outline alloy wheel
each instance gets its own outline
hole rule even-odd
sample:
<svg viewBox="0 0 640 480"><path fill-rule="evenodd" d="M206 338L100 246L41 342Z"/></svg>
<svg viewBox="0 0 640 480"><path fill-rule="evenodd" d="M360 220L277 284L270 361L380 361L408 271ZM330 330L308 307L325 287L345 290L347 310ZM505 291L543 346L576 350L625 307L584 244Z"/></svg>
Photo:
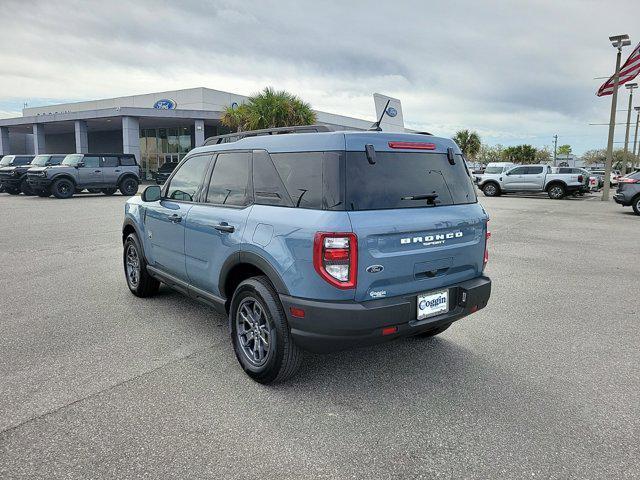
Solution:
<svg viewBox="0 0 640 480"><path fill-rule="evenodd" d="M271 349L272 331L265 308L262 305L256 298L250 296L243 299L238 307L235 321L237 341L240 348L247 360L255 367L260 367L266 364L271 354Z"/></svg>
<svg viewBox="0 0 640 480"><path fill-rule="evenodd" d="M129 244L127 248L126 257L126 267L127 279L130 286L134 289L138 287L140 279L140 263L138 254L137 250L133 244Z"/></svg>

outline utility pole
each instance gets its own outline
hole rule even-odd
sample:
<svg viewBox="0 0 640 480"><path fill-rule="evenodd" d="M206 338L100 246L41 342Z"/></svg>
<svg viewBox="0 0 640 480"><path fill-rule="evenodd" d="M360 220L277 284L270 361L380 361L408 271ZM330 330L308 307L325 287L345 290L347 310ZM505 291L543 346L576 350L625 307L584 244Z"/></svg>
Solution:
<svg viewBox="0 0 640 480"><path fill-rule="evenodd" d="M554 146L553 163L554 167L557 166L557 148L558 136L557 134L553 136L554 140Z"/></svg>
<svg viewBox="0 0 640 480"><path fill-rule="evenodd" d="M622 47L630 45L629 38L627 34L623 35L609 37L609 39L617 50L615 73L614 74L614 83L613 87L608 139L603 191L601 201L609 201L610 186L613 155L613 146L615 126L616 117L617 97L619 82L619 74L620 68Z"/></svg>
<svg viewBox="0 0 640 480"><path fill-rule="evenodd" d="M632 106L633 90L638 87L638 83L629 83L625 86L629 91L629 104L628 108L626 128L624 150L624 156L622 162L622 167L621 171L623 175L626 175L627 163L628 146L630 131L630 125Z"/></svg>
<svg viewBox="0 0 640 480"><path fill-rule="evenodd" d="M640 121L640 106L636 106L635 109L637 113L637 117L636 122L634 138L633 147L634 164L636 163L640 164L640 152L639 150L637 158L636 156L636 149L638 145L638 132Z"/></svg>

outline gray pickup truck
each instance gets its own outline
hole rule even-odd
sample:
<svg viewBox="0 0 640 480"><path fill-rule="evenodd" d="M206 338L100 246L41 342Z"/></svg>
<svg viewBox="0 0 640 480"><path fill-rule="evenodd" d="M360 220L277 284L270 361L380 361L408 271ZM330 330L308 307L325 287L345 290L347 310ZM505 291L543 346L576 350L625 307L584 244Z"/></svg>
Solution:
<svg viewBox="0 0 640 480"><path fill-rule="evenodd" d="M30 168L27 173L27 179L32 190L42 196L52 194L57 198L70 198L76 192L87 188L91 192L101 192L107 195L112 195L119 189L123 195L131 196L137 193L141 175L140 168L133 154L92 154L71 154L66 156L60 165L55 166Z"/></svg>
<svg viewBox="0 0 640 480"><path fill-rule="evenodd" d="M526 165L524 166L517 166L500 175L484 181L481 188L486 196L497 196L503 193L515 193L546 192L553 199L560 199L569 194L589 192L588 176L574 173L553 173L551 165Z"/></svg>

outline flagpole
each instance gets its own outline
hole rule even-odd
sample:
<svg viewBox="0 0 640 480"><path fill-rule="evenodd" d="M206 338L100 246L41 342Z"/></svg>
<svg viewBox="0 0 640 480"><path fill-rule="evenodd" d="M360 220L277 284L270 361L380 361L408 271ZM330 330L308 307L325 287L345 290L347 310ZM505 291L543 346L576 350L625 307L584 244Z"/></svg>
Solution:
<svg viewBox="0 0 640 480"><path fill-rule="evenodd" d="M622 42L618 42L617 49L616 65L614 79L610 117L607 151L604 179L604 183L601 201L608 201L610 189L611 175L613 156L613 147L615 124L616 116L617 98L619 79L619 73L621 60Z"/></svg>
<svg viewBox="0 0 640 480"><path fill-rule="evenodd" d="M622 175L626 175L627 163L627 156L629 149L630 128L632 108L633 90L638 87L638 83L627 83L626 87L629 91L629 101L627 117L627 121L625 139L624 150L623 167L621 170Z"/></svg>

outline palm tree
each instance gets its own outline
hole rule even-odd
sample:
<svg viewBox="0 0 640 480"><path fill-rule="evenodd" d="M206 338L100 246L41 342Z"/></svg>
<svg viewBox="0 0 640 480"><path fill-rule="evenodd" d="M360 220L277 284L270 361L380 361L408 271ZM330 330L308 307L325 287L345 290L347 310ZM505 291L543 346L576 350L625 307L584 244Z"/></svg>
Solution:
<svg viewBox="0 0 640 480"><path fill-rule="evenodd" d="M457 132L453 138L460 148L465 156L470 159L474 160L476 156L479 152L481 147L481 141L480 137L477 132L464 129Z"/></svg>
<svg viewBox="0 0 640 480"><path fill-rule="evenodd" d="M253 95L248 98L247 102L236 108L226 107L221 120L222 124L236 131L315 124L317 117L310 105L294 95L285 91L277 91L270 87L266 87L262 92Z"/></svg>

